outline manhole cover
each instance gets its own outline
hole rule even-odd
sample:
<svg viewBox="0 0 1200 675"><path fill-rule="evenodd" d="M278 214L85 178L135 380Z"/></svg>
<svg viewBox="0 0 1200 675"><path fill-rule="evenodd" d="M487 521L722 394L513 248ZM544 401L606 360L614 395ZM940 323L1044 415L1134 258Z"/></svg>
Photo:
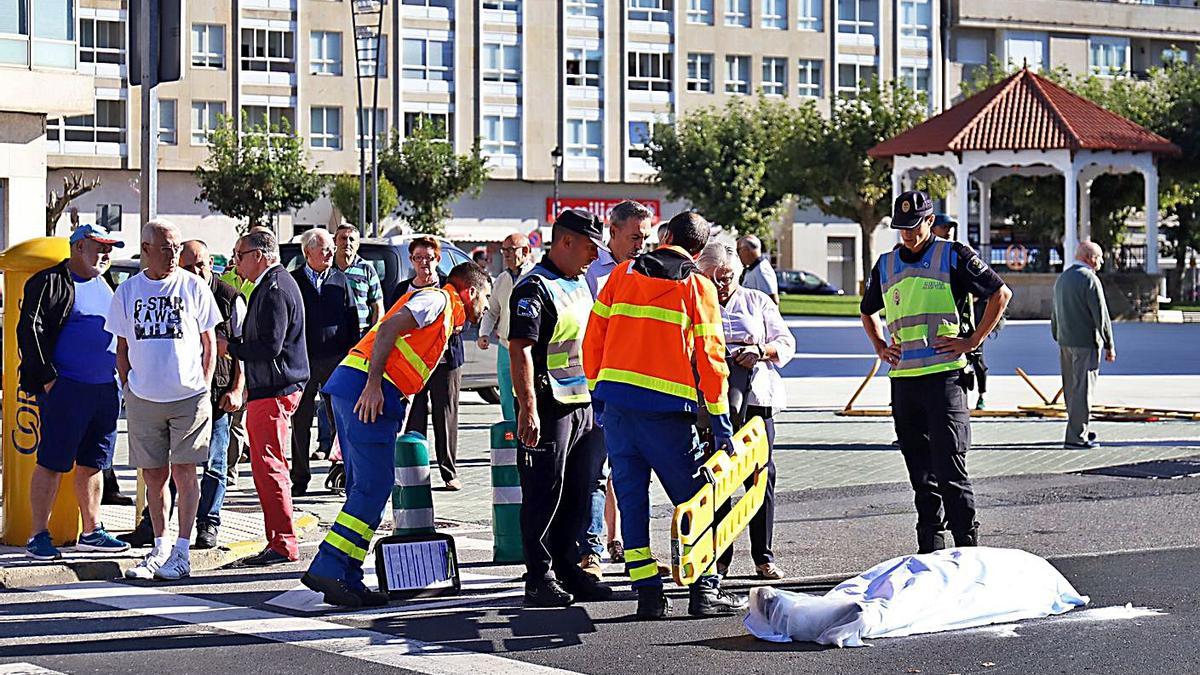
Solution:
<svg viewBox="0 0 1200 675"><path fill-rule="evenodd" d="M1157 479L1172 479L1184 477L1200 476L1200 461L1194 460L1158 460L1097 468L1081 472L1083 474L1134 478Z"/></svg>

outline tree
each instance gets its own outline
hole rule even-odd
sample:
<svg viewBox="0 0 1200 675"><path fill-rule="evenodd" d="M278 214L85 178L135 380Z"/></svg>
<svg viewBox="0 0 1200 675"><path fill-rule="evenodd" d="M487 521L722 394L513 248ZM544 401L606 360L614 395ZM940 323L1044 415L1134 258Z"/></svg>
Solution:
<svg viewBox="0 0 1200 675"><path fill-rule="evenodd" d="M66 207L75 199L97 188L101 184L101 180L98 176L90 180L86 180L82 173L71 172L63 178L63 189L61 194L51 191L47 199L46 214L46 237L54 236L58 221Z"/></svg>
<svg viewBox="0 0 1200 675"><path fill-rule="evenodd" d="M346 220L361 229L362 225L359 218L359 180L358 176L343 174L334 178L330 191L330 200ZM379 211L381 219L386 217L396 210L398 203L398 197L396 189L386 177L379 176ZM370 193L368 189L368 208L370 208Z"/></svg>
<svg viewBox="0 0 1200 675"><path fill-rule="evenodd" d="M810 101L796 108L760 97L754 104L735 97L723 108L705 108L694 111L674 124L656 124L645 149L646 160L657 171L656 180L666 190L668 198L686 200L709 220L742 234L754 234L767 241L774 240L773 227L784 201L793 190L787 183L768 181L768 168L780 150L781 139L794 135L800 127L820 124L820 115Z"/></svg>
<svg viewBox="0 0 1200 675"><path fill-rule="evenodd" d="M196 202L207 202L215 210L239 221L239 231L244 232L255 226L269 225L271 217L282 212L303 207L319 197L324 181L317 172L308 168L308 158L303 139L295 136L285 118L281 125L269 125L266 121L250 126L244 113L241 124L246 130L239 135L232 117L220 117L219 126L209 134L210 155L195 172L200 189Z"/></svg>
<svg viewBox="0 0 1200 675"><path fill-rule="evenodd" d="M793 191L803 205L813 205L824 214L850 220L860 225L864 279L869 278L874 259L873 236L879 224L891 209L891 172L889 160L871 158L866 154L869 149L923 121L927 113L926 99L899 83L871 81L862 85L856 99L835 99L830 117L813 120L782 140L781 147L767 171L777 190Z"/></svg>
<svg viewBox="0 0 1200 675"><path fill-rule="evenodd" d="M474 143L469 154L455 154L453 146L447 139L446 131L440 122L431 120L420 123L403 141L396 133L380 158L380 170L395 187L400 199L399 213L417 233L440 235L444 233L444 222L451 214L448 204L466 192L477 197L490 173L486 158L482 157L478 139Z"/></svg>
<svg viewBox="0 0 1200 675"><path fill-rule="evenodd" d="M1157 86L1156 93L1166 103L1160 125L1155 130L1183 149L1180 157L1162 159L1159 163L1164 195L1161 204L1176 221L1164 228L1168 251L1175 261L1175 274L1171 282L1171 297L1182 301L1186 296L1185 280L1188 250L1200 251L1200 70L1180 63L1158 71L1153 80Z"/></svg>

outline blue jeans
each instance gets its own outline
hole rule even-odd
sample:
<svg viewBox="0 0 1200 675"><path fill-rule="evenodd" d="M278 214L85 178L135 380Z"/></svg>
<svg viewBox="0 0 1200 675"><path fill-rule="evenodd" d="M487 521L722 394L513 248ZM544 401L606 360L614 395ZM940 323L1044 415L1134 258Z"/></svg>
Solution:
<svg viewBox="0 0 1200 675"><path fill-rule="evenodd" d="M509 350L497 341L497 368L498 386L501 403L503 420L510 421L516 421L516 407L511 370Z"/></svg>
<svg viewBox="0 0 1200 675"><path fill-rule="evenodd" d="M200 495L197 513L197 526L209 525L217 528L220 524L220 515L226 490L227 452L230 440L230 415L223 411L214 411L209 457L205 465L200 481Z"/></svg>
<svg viewBox="0 0 1200 675"><path fill-rule="evenodd" d="M606 463L597 484L591 492L589 507L590 515L586 527L580 537L579 555L581 559L585 556L592 554L603 556L605 550L604 541L604 520L607 491L607 478L610 472L607 462Z"/></svg>
<svg viewBox="0 0 1200 675"><path fill-rule="evenodd" d="M334 431L330 423L333 415L327 409L329 405L328 400L328 395L323 393L319 395L316 406L318 453L327 454L331 451L334 437Z"/></svg>

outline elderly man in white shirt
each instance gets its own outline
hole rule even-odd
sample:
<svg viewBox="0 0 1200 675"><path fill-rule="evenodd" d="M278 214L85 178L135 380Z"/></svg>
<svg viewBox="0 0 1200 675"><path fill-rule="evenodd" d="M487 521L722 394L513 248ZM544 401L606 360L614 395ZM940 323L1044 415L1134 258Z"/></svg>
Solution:
<svg viewBox="0 0 1200 675"><path fill-rule="evenodd" d="M744 273L739 282L743 287L760 291L769 296L777 306L780 301L778 282L775 272L767 257L761 240L756 235L745 235L737 241L737 256L744 269Z"/></svg>
<svg viewBox="0 0 1200 675"><path fill-rule="evenodd" d="M775 470L773 451L775 433L773 415L786 407L786 391L780 371L795 355L795 340L773 300L763 292L740 285L742 263L735 251L723 244L714 242L705 247L696 261L700 271L714 281L722 308L722 319L729 368L729 406L731 419L736 429L753 417L762 417L766 425L772 459L768 462L768 476L764 504L751 521L749 528L752 555L759 579L783 579L783 572L774 562L771 546L773 533ZM732 546L717 562L718 573L724 574L732 558Z"/></svg>
<svg viewBox="0 0 1200 675"><path fill-rule="evenodd" d="M505 268L493 282L493 290L487 310L482 318L477 343L480 349L487 350L492 342L491 335L496 334L498 340L497 359L497 373L503 420L516 420L516 412L508 350L509 300L516 281L526 274L533 266L531 247L527 235L515 233L508 236L502 244L501 249Z"/></svg>

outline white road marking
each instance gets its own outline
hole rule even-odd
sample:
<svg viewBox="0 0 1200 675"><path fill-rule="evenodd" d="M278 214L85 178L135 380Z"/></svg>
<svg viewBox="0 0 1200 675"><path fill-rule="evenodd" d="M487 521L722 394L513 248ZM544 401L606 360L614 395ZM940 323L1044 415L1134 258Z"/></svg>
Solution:
<svg viewBox="0 0 1200 675"><path fill-rule="evenodd" d="M877 358L876 354L870 353L865 354L863 353L795 353L792 358L799 359L854 359L873 360Z"/></svg>
<svg viewBox="0 0 1200 675"><path fill-rule="evenodd" d="M48 669L29 663L22 663L0 664L0 675L65 675L60 671L56 671Z"/></svg>
<svg viewBox="0 0 1200 675"><path fill-rule="evenodd" d="M458 675L464 672L486 671L491 675L530 673L569 674L573 672L483 653L472 652L310 618L289 616L257 609L241 607L192 596L176 595L160 589L105 582L85 582L71 585L42 588L39 592L70 600L89 602L139 614L277 642L336 655L410 670L429 675Z"/></svg>

